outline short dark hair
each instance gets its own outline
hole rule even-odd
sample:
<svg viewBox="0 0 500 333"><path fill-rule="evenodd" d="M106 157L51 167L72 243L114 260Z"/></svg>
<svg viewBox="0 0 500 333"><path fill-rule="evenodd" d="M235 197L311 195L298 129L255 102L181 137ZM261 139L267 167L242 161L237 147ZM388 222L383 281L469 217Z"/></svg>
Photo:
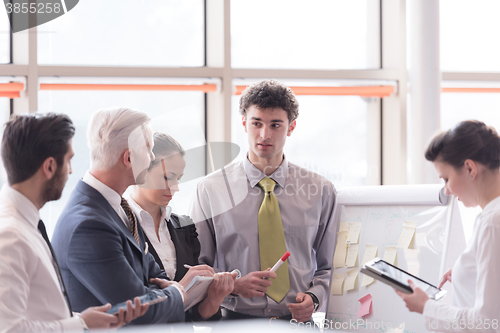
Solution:
<svg viewBox="0 0 500 333"><path fill-rule="evenodd" d="M299 113L299 104L293 91L285 85L275 80L265 80L251 85L244 90L240 99L240 105L239 110L241 115L246 116L246 113L249 107L254 106L259 109L272 108L281 108L287 112L289 121L291 122L297 118Z"/></svg>
<svg viewBox="0 0 500 333"><path fill-rule="evenodd" d="M430 161L443 161L457 168L462 167L467 158L484 165L490 169L498 169L500 166L500 138L494 128L486 125L482 122L474 120L469 120L458 123L454 128L439 134L433 138L426 151L425 158Z"/></svg>
<svg viewBox="0 0 500 333"><path fill-rule="evenodd" d="M182 156L185 156L185 151L178 141L177 141L170 135L158 132L154 132L154 139L153 154L155 155L155 159L150 163L149 170L157 164L164 158L178 153Z"/></svg>
<svg viewBox="0 0 500 333"><path fill-rule="evenodd" d="M6 170L9 184L12 185L25 181L34 175L47 158L52 157L56 160L58 167L63 165L64 157L69 149L69 142L75 134L75 128L72 122L68 116L63 114L48 113L46 114L35 114L15 116L13 119L6 123L2 140L2 149L1 153L4 166Z"/></svg>

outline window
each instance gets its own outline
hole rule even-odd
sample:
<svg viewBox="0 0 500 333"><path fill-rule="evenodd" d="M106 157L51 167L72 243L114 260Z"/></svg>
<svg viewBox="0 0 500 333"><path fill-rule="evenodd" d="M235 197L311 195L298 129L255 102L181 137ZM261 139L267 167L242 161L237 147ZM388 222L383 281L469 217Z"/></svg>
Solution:
<svg viewBox="0 0 500 333"><path fill-rule="evenodd" d="M498 32L500 28L500 22L497 15L500 11L500 2L496 0L485 0L472 2L467 0L440 0L440 24L441 32L440 37L441 51L441 70L446 71L500 71L500 45L498 42Z"/></svg>
<svg viewBox="0 0 500 333"><path fill-rule="evenodd" d="M134 0L85 0L78 3L76 7L63 16L38 27L38 60L40 64L61 65L97 65L120 66L204 66L204 0L174 1L152 0L138 2Z"/></svg>
<svg viewBox="0 0 500 333"><path fill-rule="evenodd" d="M482 121L491 126L495 127L497 131L500 131L500 94L496 93L443 93L441 96L441 129L446 130L452 128L459 122L465 120L474 119Z"/></svg>
<svg viewBox="0 0 500 333"><path fill-rule="evenodd" d="M10 63L11 59L10 54L10 50L11 30L8 15L5 10L1 9L0 12L0 64L5 64Z"/></svg>
<svg viewBox="0 0 500 333"><path fill-rule="evenodd" d="M39 108L41 112L55 112L67 114L72 120L76 128L76 133L73 139L73 146L75 154L72 160L72 173L69 177L60 200L47 203L41 211L41 217L47 225L48 234L51 235L56 222L77 182L82 178L90 166L90 158L86 136L88 123L93 112L100 109L118 106L124 106L148 112L152 119L151 125L154 130L166 132L178 140L184 149L188 150L204 145L204 94L199 92L173 92L131 91L39 91ZM195 180L181 184L179 193L177 193L171 203L174 212L181 214L186 214L190 198L198 180ZM204 175L204 159L196 167L201 175Z"/></svg>
<svg viewBox="0 0 500 333"><path fill-rule="evenodd" d="M380 50L379 40L380 28L378 1L364 0L339 1L323 0L302 1L294 0L277 0L273 1L255 0L250 2L232 0L231 5L231 28L232 66L240 68L291 68L314 69L351 69L380 68L379 56Z"/></svg>
<svg viewBox="0 0 500 333"><path fill-rule="evenodd" d="M368 158L369 141L368 129L368 104L373 103L356 96L297 96L300 107L296 130L287 139L284 151L289 161L318 173L332 181L336 188L366 185L368 177L378 178L379 169L378 165L370 165ZM232 106L232 141L238 144L241 149L239 158L246 156L248 145L246 134L241 123L241 116L239 112L239 96L234 96ZM300 150L300 154L295 153Z"/></svg>
<svg viewBox="0 0 500 333"><path fill-rule="evenodd" d="M1 126L0 133L0 138L3 137L3 133L4 125L9 119L10 113L10 99L8 98L0 98L0 123L2 127ZM3 186L3 184L7 183L7 176L5 170L3 166L3 163L0 163L0 186Z"/></svg>

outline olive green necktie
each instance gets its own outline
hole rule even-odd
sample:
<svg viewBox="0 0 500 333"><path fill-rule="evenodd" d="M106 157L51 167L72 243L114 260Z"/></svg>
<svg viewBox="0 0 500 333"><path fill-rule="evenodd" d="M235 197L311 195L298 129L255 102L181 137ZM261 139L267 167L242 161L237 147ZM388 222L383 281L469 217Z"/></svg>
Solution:
<svg viewBox="0 0 500 333"><path fill-rule="evenodd" d="M259 184L263 189L265 193L264 198L258 213L259 239L259 243L261 270L265 270L271 267L285 254L286 250L285 238L279 206L277 198L273 191L276 184L273 179L266 177L261 180ZM276 271L277 277L267 290L266 294L271 298L278 303L285 297L290 288L288 264L285 260L285 263Z"/></svg>

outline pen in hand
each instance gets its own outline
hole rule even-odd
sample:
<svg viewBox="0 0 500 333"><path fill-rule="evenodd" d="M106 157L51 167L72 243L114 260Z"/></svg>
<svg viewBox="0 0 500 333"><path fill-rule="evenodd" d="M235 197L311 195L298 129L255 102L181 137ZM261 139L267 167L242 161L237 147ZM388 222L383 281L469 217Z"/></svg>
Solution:
<svg viewBox="0 0 500 333"><path fill-rule="evenodd" d="M276 263L271 269L270 271L272 272L276 272L281 266L288 258L290 256L290 252L288 250Z"/></svg>

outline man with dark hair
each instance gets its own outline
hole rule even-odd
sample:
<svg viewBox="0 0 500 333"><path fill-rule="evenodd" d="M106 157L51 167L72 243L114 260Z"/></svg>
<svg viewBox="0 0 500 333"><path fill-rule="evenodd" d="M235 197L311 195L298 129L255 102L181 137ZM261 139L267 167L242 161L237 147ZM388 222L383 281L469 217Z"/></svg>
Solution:
<svg viewBox="0 0 500 333"><path fill-rule="evenodd" d="M319 175L289 162L282 152L287 138L295 130L298 113L298 103L291 89L274 80L265 80L249 87L244 91L240 100L240 110L243 126L248 136L249 150L246 158L208 176L199 183L191 210L191 216L197 224L201 248L200 261L223 271L240 270L243 276L235 282L233 293L222 304L226 309L224 316L229 319L241 319L259 317L278 317L284 319L294 319L300 322L310 320L313 311L325 305L333 255L335 225L333 212L336 192L331 182ZM288 250L292 255L275 273L268 271L280 258Z"/></svg>
<svg viewBox="0 0 500 333"><path fill-rule="evenodd" d="M4 185L0 193L0 332L27 332L81 330L85 328L102 328L117 327L140 316L147 310L147 306L141 306L137 298L134 308L129 300L126 317L122 309L116 317L105 312L110 309L111 304L87 309L77 316L72 314L70 304L66 302L64 285L43 223L39 218L39 211L46 202L59 199L71 169L70 161L74 154L71 141L76 129L66 115L51 114L37 115L18 116L6 124L2 141L2 159L7 173L9 185Z"/></svg>

